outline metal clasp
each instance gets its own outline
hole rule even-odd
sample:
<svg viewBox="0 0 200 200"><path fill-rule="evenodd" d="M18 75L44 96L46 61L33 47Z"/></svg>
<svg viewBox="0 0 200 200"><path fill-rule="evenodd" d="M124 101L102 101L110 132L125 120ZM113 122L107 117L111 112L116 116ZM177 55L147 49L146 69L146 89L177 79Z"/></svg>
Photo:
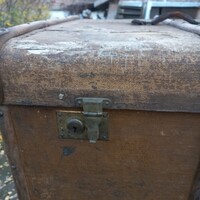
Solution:
<svg viewBox="0 0 200 200"><path fill-rule="evenodd" d="M83 111L57 111L57 117L58 127L60 138L65 139L88 139L90 143L96 143L98 139L99 140L108 140L108 114L107 112L103 112L103 108L108 108L112 105L110 99L106 98L89 98L81 97L83 98L78 98L74 101L78 107L83 107Z"/></svg>
<svg viewBox="0 0 200 200"><path fill-rule="evenodd" d="M91 144L92 143L97 143L95 142L99 139L100 131L100 124L103 123L103 119L104 117L108 117L108 115L107 113L103 113L103 108L108 108L111 104L111 103L110 99L106 98L77 98L76 101L77 105L82 106L83 106L83 112L85 124L86 128L87 128L88 138ZM108 132L109 131L104 129L104 132Z"/></svg>

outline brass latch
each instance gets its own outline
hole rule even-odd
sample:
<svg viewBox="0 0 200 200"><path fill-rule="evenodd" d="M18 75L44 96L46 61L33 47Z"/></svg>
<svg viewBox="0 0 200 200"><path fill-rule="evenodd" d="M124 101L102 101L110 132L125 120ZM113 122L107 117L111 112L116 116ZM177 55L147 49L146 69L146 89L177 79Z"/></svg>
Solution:
<svg viewBox="0 0 200 200"><path fill-rule="evenodd" d="M74 101L76 101L76 105L80 107L80 106L84 108L82 112L78 111L57 111L57 116L59 133L60 137L66 139L66 138L71 139L89 139L90 143L96 143L97 140L108 140L108 114L107 112L103 112L103 108L109 108L111 104L111 101L107 98L78 98Z"/></svg>

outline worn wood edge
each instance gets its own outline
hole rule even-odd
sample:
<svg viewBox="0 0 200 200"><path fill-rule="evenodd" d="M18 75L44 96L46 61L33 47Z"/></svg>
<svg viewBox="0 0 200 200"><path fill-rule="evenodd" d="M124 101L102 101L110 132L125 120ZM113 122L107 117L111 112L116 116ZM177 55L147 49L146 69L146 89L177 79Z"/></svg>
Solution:
<svg viewBox="0 0 200 200"><path fill-rule="evenodd" d="M136 99L134 102L126 102L126 100L130 94L125 95L123 94L118 94L117 91L111 93L108 91L100 93L101 92L87 91L81 91L79 90L75 92L69 91L55 91L53 94L49 92L44 93L41 99L22 99L18 101L14 100L10 101L4 101L3 105L14 106L26 106L53 107L68 108L73 107L73 108L77 107L75 99L80 97L95 98L108 98L111 100L111 104L109 105L109 109L122 110L131 110L144 111L153 112L151 111L160 112L168 112L191 113L200 113L200 104L198 96L194 97L188 97L184 95L179 96L172 94L168 96L164 95L153 95L149 100L145 102L140 102L142 101ZM64 98L61 100L58 98L59 94L64 94Z"/></svg>
<svg viewBox="0 0 200 200"><path fill-rule="evenodd" d="M191 192L188 199L191 200L196 200L200 199L200 162L199 160L199 164L198 164L196 172L194 177L193 184L191 187Z"/></svg>
<svg viewBox="0 0 200 200"><path fill-rule="evenodd" d="M117 104L116 105L112 105L104 110L126 110L142 112L152 112L171 113L184 113L199 114L200 112L200 111L198 108L197 110L188 108L177 109L173 108L169 109L165 109L161 107L159 108L151 107L147 106L143 107L145 105L140 105L136 106L136 105ZM75 103L61 105L59 104L55 104L39 103L34 104L26 103L8 103L6 104L1 105L4 106L21 106L30 107L49 108L68 109L82 109L79 107L77 107ZM101 97L104 98L108 98L106 97ZM79 98L80 96L76 97ZM88 99L88 96L84 96L87 97ZM91 98L93 98L92 96Z"/></svg>
<svg viewBox="0 0 200 200"><path fill-rule="evenodd" d="M168 19L169 20L166 20L162 23L164 24L175 27L176 28L180 29L184 31L185 31L199 35L200 35L200 25L196 25L190 24L186 22L178 20L176 21Z"/></svg>
<svg viewBox="0 0 200 200"><path fill-rule="evenodd" d="M3 105L17 105L55 107L76 107L75 99L80 97L99 98L109 98L112 102L110 108L113 109L141 110L145 111L168 112L179 112L196 113L200 113L200 106L199 89L193 90L194 91L188 90L181 92L173 86L173 91L165 91L160 89L152 90L144 89L146 90L140 92L132 90L125 90L116 88L111 90L109 86L106 86L102 89L93 89L80 87L76 87L75 81L71 88L66 86L60 87L55 88L53 84L50 84L50 78L47 78L46 81L49 86L41 90L39 86L34 83L39 82L38 76L34 76L36 81L32 82L32 85L28 84L27 85L29 89L24 92L22 89L23 84L13 84L12 87L5 80L12 80L14 76L4 76L4 83L5 97ZM83 79L80 73L72 73L71 76L75 76L80 77L80 83ZM83 80L86 82L91 82L90 77L87 73ZM196 68L200 65L197 62L197 67L189 70L199 73ZM28 92L32 86L39 89L33 90L35 92ZM191 88L195 85L196 78L194 81L190 82ZM56 80L64 82L64 79L59 79L58 75ZM40 69L36 70L36 74L39 74ZM146 79L151 78L151 74L149 74ZM66 76L66 72L63 72L62 76ZM10 74L11 70L8 70L7 74ZM103 75L107 77L108 73ZM145 95L145 99L141 98ZM6 69L10 68L7 65ZM11 54L5 53L9 56ZM186 71L184 75L187 75ZM140 74L140 75L142 79L142 74ZM117 80L115 84L118 84ZM187 76L184 77L187 79ZM28 78L30 80L29 75ZM61 94L61 98L59 97Z"/></svg>
<svg viewBox="0 0 200 200"><path fill-rule="evenodd" d="M70 16L64 19L50 20L45 20L37 21L29 23L19 25L9 28L8 29L8 33L6 33L0 36L0 50L6 42L10 39L14 37L15 37L31 32L35 30L44 28L50 26L58 24L75 20L79 19L79 16L77 15L73 15L75 16Z"/></svg>
<svg viewBox="0 0 200 200"><path fill-rule="evenodd" d="M0 128L2 133L3 139L5 142L5 150L9 160L11 168L15 183L19 199L22 200L30 200L30 197L26 180L24 172L22 167L21 160L17 143L17 139L15 133L13 125L8 107L2 106L0 107L0 111L2 115L0 121Z"/></svg>
<svg viewBox="0 0 200 200"><path fill-rule="evenodd" d="M0 75L0 104L4 103L3 102L4 97L3 88L1 77Z"/></svg>

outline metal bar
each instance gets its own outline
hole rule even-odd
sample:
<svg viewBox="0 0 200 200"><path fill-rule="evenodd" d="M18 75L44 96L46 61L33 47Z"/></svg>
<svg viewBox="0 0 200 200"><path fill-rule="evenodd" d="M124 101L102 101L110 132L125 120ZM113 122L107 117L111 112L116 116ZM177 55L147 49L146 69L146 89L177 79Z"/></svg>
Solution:
<svg viewBox="0 0 200 200"><path fill-rule="evenodd" d="M109 3L109 0L96 0L94 3L94 8L95 8L102 5L106 3Z"/></svg>
<svg viewBox="0 0 200 200"><path fill-rule="evenodd" d="M200 7L200 3L198 2L165 2L153 1L149 1L152 3L152 7L170 7L185 8L194 8L194 7L198 8Z"/></svg>
<svg viewBox="0 0 200 200"><path fill-rule="evenodd" d="M152 7L152 2L150 1L148 1L146 7L146 11L144 15L145 15L144 18L145 20L149 20L150 19L150 15Z"/></svg>
<svg viewBox="0 0 200 200"><path fill-rule="evenodd" d="M126 7L142 7L143 4L142 1L120 1L119 4L119 6Z"/></svg>
<svg viewBox="0 0 200 200"><path fill-rule="evenodd" d="M197 7L195 8L200 8L200 2L170 2L164 1L166 2L152 1L148 1L152 6L153 7L179 7L177 8L184 7L182 8L187 7L192 8ZM119 1L119 6L128 7L142 7L142 2L138 1L121 1L120 3Z"/></svg>
<svg viewBox="0 0 200 200"><path fill-rule="evenodd" d="M107 19L115 19L117 15L117 11L118 5L117 3L110 3L109 5Z"/></svg>

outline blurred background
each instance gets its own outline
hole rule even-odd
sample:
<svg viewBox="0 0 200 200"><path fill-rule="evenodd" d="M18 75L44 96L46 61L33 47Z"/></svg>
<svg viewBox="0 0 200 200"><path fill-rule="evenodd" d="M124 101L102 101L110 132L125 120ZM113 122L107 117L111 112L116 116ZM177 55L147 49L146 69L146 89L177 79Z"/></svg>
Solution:
<svg viewBox="0 0 200 200"><path fill-rule="evenodd" d="M200 0L0 0L0 27L8 27L24 23L38 20L49 19L49 18L53 19L64 18L70 15L80 15L80 18L103 19L116 19L139 18L148 20L152 18L156 15L159 15L171 11L181 11L190 14L193 18L200 19Z"/></svg>
<svg viewBox="0 0 200 200"><path fill-rule="evenodd" d="M87 13L91 10L91 14L89 14L89 18L96 19L118 19L131 18L152 19L155 15L159 15L167 12L174 11L181 11L190 14L194 18L200 18L200 0L84 0L55 0L51 2L51 16L52 18L56 17L56 13L64 13L60 15L77 14L82 14L83 17L87 17ZM86 13L87 8L89 11Z"/></svg>

